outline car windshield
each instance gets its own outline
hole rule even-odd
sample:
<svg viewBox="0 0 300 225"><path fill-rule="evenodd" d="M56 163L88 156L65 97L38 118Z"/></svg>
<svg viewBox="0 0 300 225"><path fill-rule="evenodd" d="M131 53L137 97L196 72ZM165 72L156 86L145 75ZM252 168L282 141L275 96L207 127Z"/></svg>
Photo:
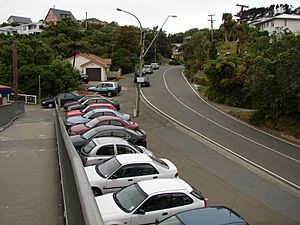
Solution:
<svg viewBox="0 0 300 225"><path fill-rule="evenodd" d="M86 154L89 154L91 151L96 145L94 141L93 140L89 142L82 148L82 152Z"/></svg>
<svg viewBox="0 0 300 225"><path fill-rule="evenodd" d="M97 118L95 118L85 124L86 127L91 128L95 126L97 126L95 125L99 123L97 122L99 122Z"/></svg>
<svg viewBox="0 0 300 225"><path fill-rule="evenodd" d="M89 106L85 107L85 108L80 111L84 113L87 112L90 108L90 106Z"/></svg>
<svg viewBox="0 0 300 225"><path fill-rule="evenodd" d="M87 118L91 118L89 117L94 114L94 111L92 110L88 112L83 115L83 117L89 119Z"/></svg>
<svg viewBox="0 0 300 225"><path fill-rule="evenodd" d="M134 184L129 186L128 186L113 194L113 197L115 202L120 208L126 212L131 212L135 209L147 198L147 194L141 189L137 183Z"/></svg>
<svg viewBox="0 0 300 225"><path fill-rule="evenodd" d="M98 130L96 129L92 129L82 134L81 137L86 140L90 139L92 137L98 133Z"/></svg>
<svg viewBox="0 0 300 225"><path fill-rule="evenodd" d="M105 178L109 177L109 176L117 170L121 165L121 163L115 158L117 157L113 157L107 160L102 163L98 164L96 167L96 172L101 176Z"/></svg>

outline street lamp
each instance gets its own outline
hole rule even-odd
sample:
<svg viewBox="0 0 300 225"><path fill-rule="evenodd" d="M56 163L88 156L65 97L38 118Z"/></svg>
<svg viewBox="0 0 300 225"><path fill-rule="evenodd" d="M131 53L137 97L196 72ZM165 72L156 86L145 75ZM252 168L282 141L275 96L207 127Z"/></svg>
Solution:
<svg viewBox="0 0 300 225"><path fill-rule="evenodd" d="M144 58L144 53L143 55L144 49L144 39L145 41L144 31L141 23L137 16L134 15L134 14L127 11L123 10L119 8L117 8L117 10L131 15L137 20L140 26L141 33L140 38L140 48L139 65L139 78L142 77L142 70ZM136 102L136 106L134 112L134 116L138 117L139 116L140 94L141 90L141 86L140 82L137 82L136 85L137 89ZM137 80L139 80L138 78Z"/></svg>
<svg viewBox="0 0 300 225"><path fill-rule="evenodd" d="M144 46L145 40L144 31L140 21L137 16L136 16L132 13L118 8L115 10L120 11L129 14L135 18L138 22L140 26L141 33L140 44L140 48L139 67L139 78L142 77L142 70L144 59L145 56L150 48L157 37L162 28L167 21L169 17L178 17L175 15L168 15L167 17L160 28L157 32L153 39L146 50L145 52L144 50ZM139 116L139 112L140 98L141 86L140 82L137 82L137 90L136 103L136 107L134 112L134 116L138 117ZM136 80L139 81L139 79Z"/></svg>
<svg viewBox="0 0 300 225"><path fill-rule="evenodd" d="M159 33L162 29L165 24L170 17L176 18L178 16L174 15L168 15L167 17L161 26L159 30L158 30L150 44L143 54L143 56L145 56L149 50L153 43L157 37Z"/></svg>

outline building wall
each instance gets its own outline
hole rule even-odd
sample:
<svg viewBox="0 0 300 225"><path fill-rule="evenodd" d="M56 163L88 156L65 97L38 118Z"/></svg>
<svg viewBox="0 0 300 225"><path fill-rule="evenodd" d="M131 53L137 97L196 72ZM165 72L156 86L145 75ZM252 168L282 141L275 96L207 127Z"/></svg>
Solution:
<svg viewBox="0 0 300 225"><path fill-rule="evenodd" d="M101 68L101 81L106 81L107 79L107 69L104 68L95 63L90 63L85 66L86 67L81 67L81 65L88 63L90 60L86 58L81 56L77 56L75 62L75 68L78 69L81 74L86 74L86 68ZM73 58L69 58L68 60L72 65L73 63Z"/></svg>
<svg viewBox="0 0 300 225"><path fill-rule="evenodd" d="M286 29L287 29L294 33L299 34L300 34L300 20L292 19L275 18L275 19L264 22L258 25L259 30L264 31L268 31L270 35L271 34L277 29L279 28L283 30Z"/></svg>

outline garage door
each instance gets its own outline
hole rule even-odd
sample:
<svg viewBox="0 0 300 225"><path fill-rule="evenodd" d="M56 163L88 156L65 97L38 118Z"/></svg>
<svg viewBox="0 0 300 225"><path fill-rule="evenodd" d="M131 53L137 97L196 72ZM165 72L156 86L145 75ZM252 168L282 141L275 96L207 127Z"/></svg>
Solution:
<svg viewBox="0 0 300 225"><path fill-rule="evenodd" d="M88 76L90 81L101 81L101 68L86 68L86 72Z"/></svg>

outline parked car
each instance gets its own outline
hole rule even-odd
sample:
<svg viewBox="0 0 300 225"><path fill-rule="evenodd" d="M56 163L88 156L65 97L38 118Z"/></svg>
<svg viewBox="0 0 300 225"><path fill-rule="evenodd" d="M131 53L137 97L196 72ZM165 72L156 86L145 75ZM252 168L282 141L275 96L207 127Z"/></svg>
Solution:
<svg viewBox="0 0 300 225"><path fill-rule="evenodd" d="M78 124L86 123L90 121L95 118L99 117L106 116L118 117L126 121L130 121L131 117L129 114L123 113L113 110L105 108L97 108L99 109L94 109L87 113L81 116L76 116L68 117L65 121L65 125L68 127Z"/></svg>
<svg viewBox="0 0 300 225"><path fill-rule="evenodd" d="M67 112L68 111L79 109L82 109L86 107L91 104L96 103L109 103L113 105L117 110L120 110L120 106L119 102L113 100L109 98L103 97L92 97L87 99L81 103L72 105L67 108Z"/></svg>
<svg viewBox="0 0 300 225"><path fill-rule="evenodd" d="M246 221L237 213L231 209L224 206L212 206L210 207L193 209L178 213L158 223L158 225L213 225L249 225L247 221Z"/></svg>
<svg viewBox="0 0 300 225"><path fill-rule="evenodd" d="M59 93L56 97L44 100L43 102L42 100L42 106L45 107L51 108L55 107L56 103L57 104L59 100L62 107L65 103L78 100L83 96L72 93Z"/></svg>
<svg viewBox="0 0 300 225"><path fill-rule="evenodd" d="M127 141L121 138L115 137L101 137L99 138L95 138L90 141L85 145L82 147L80 152L83 163L85 166L98 164L98 163L115 155L124 154L142 153L150 155L154 154L149 150L142 146L140 146L134 145Z"/></svg>
<svg viewBox="0 0 300 225"><path fill-rule="evenodd" d="M79 76L79 80L86 84L89 82L89 78L87 74L80 74Z"/></svg>
<svg viewBox="0 0 300 225"><path fill-rule="evenodd" d="M144 74L143 73L142 77L139 77L139 73L137 76L135 73L134 79L134 83L137 83L139 79L139 83L140 83L142 87L150 87L150 79L148 75Z"/></svg>
<svg viewBox="0 0 300 225"><path fill-rule="evenodd" d="M146 74L152 74L153 72L153 67L152 69L151 65L144 65L143 68Z"/></svg>
<svg viewBox="0 0 300 225"><path fill-rule="evenodd" d="M136 145L140 145L146 147L147 145L146 135L145 131L140 129L136 130L126 129L128 128L117 126L108 125L104 125L102 126L96 127L88 131L83 134L79 135L70 136L70 139L76 149L78 150L83 146L89 141L94 138L103 137L119 137L130 142L131 143Z"/></svg>
<svg viewBox="0 0 300 225"><path fill-rule="evenodd" d="M98 94L95 94L91 95L84 95L78 100L70 102L65 103L63 106L65 110L67 110L69 106L77 104L79 104L83 103L86 99L95 97L99 97L104 98L102 95Z"/></svg>
<svg viewBox="0 0 300 225"><path fill-rule="evenodd" d="M129 225L148 224L154 224L164 219L177 213L191 209L207 206L207 202L202 193L194 189L184 181L179 178L177 179L159 179L140 181L124 188L119 191L99 196L95 198L105 224L125 224Z"/></svg>
<svg viewBox="0 0 300 225"><path fill-rule="evenodd" d="M101 108L105 108L110 109L116 111L118 110L110 103L94 103L89 105L83 109L79 110L72 110L67 112L66 115L67 117L78 116L84 115L86 113L94 109Z"/></svg>
<svg viewBox="0 0 300 225"><path fill-rule="evenodd" d="M159 69L159 64L157 63L152 63L150 64L154 71L155 70Z"/></svg>
<svg viewBox="0 0 300 225"><path fill-rule="evenodd" d="M119 83L117 82L106 81L104 82L100 82L97 86L93 87L90 87L86 90L90 91L97 92L100 94L104 94L110 97L110 96L114 96L118 94L121 90L121 87Z"/></svg>
<svg viewBox="0 0 300 225"><path fill-rule="evenodd" d="M72 126L68 129L68 132L70 136L80 134L82 134L95 127L101 126L104 125L112 125L125 127L130 129L137 130L139 127L137 123L130 121L126 121L120 118L121 117L109 116L102 116L93 119L87 123L79 124Z"/></svg>
<svg viewBox="0 0 300 225"><path fill-rule="evenodd" d="M139 181L146 180L158 179L167 178L178 178L178 171L176 167L172 162L167 159L162 159L151 156L144 154L123 154L121 155L117 155L94 166L85 167L85 171L90 184L92 189L95 196L115 192L122 188Z"/></svg>

